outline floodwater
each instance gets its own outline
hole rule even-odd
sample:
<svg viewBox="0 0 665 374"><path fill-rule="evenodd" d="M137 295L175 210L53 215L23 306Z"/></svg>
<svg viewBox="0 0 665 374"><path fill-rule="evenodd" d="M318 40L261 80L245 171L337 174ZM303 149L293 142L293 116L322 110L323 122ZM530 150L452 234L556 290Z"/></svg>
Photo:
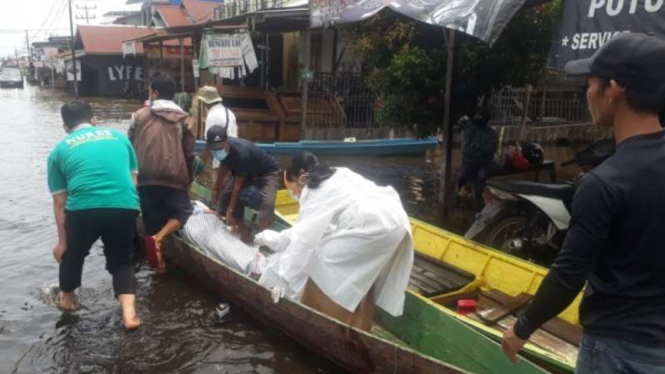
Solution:
<svg viewBox="0 0 665 374"><path fill-rule="evenodd" d="M182 274L157 275L144 264L135 265L138 284L138 310L145 324L138 332L128 333L122 330L120 313L112 294L111 278L104 269L104 260L100 246L95 247L86 261L80 297L83 309L74 314L63 314L53 307L51 291L57 283L57 265L52 256L56 235L50 197L46 185L46 160L49 150L64 136L59 113L60 106L70 98L63 94L26 86L25 90L0 90L1 133L0 140L0 250L0 373L128 373L275 373L290 374L343 372L328 361L306 350L270 326L265 325L233 308L234 322L222 328L212 326L211 315L220 298L207 290L196 280ZM412 215L431 222L437 222L438 167L436 154L423 157L395 158L324 158L332 166L347 166L380 184L390 184L401 194L406 210ZM90 99L100 124L123 130L127 128L130 115L141 103L120 100ZM473 214L469 214L448 226L460 231L465 228Z"/></svg>
<svg viewBox="0 0 665 374"><path fill-rule="evenodd" d="M104 257L98 245L86 261L80 297L83 309L72 315L63 314L52 306L51 285L57 285L57 265L52 256L52 248L57 242L50 197L46 185L46 160L49 150L64 136L58 109L68 98L63 95L26 86L25 90L0 90L1 134L0 147L0 273L0 373L63 373L163 374L168 373L257 373L263 374L340 373L340 369L303 348L273 328L244 315L240 309L233 309L234 322L222 328L213 327L210 317L220 298L193 279L181 274L157 275L142 264L137 264L138 295L138 309L146 324L138 332L128 333L122 330L120 313L112 294L111 278L104 269ZM112 100L92 100L101 124L122 129L127 128L129 115L139 104Z"/></svg>

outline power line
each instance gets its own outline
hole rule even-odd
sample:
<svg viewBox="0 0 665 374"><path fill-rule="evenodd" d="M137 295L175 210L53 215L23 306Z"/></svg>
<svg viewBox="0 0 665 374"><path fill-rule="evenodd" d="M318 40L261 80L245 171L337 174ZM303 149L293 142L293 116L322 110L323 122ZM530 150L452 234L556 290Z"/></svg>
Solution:
<svg viewBox="0 0 665 374"><path fill-rule="evenodd" d="M52 6L45 20L42 25L44 30L39 30L39 38L46 37L49 29L53 28L56 24L58 19L62 14L66 5L66 0L56 1L52 2Z"/></svg>
<svg viewBox="0 0 665 374"><path fill-rule="evenodd" d="M77 6L76 9L85 11L85 16L76 16L76 19L79 20L85 19L87 24L89 24L91 19L96 19L96 15L89 15L88 11L91 10L97 10L97 6L95 5L91 7L89 7L86 5L82 6Z"/></svg>

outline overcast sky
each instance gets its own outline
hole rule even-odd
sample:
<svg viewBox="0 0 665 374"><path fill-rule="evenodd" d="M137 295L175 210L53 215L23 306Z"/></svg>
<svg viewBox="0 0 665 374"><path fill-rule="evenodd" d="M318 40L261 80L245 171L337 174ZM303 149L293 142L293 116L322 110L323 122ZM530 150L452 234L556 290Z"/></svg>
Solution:
<svg viewBox="0 0 665 374"><path fill-rule="evenodd" d="M69 35L69 25L68 0L26 0L12 1L2 0L2 10L0 14L0 57L4 57L10 54L14 55L15 47L24 52L26 48L25 30L28 29L31 42L45 39L50 35ZM97 25L103 21L102 14L114 10L140 10L140 4L132 5L125 5L126 0L73 0L74 8L86 6L91 7L97 6L97 10L90 10L89 14L94 14L97 18L89 22ZM74 14L80 16L85 15L83 10L74 9ZM75 23L86 23L86 20L75 20Z"/></svg>

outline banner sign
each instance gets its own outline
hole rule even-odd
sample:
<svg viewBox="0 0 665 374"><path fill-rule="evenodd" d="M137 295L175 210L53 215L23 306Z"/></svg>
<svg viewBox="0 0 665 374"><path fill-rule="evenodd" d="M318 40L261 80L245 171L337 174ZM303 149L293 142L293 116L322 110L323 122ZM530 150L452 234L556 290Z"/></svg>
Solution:
<svg viewBox="0 0 665 374"><path fill-rule="evenodd" d="M310 23L313 28L327 27L334 24L356 22L369 18L387 7L394 11L416 20L434 25L457 30L477 38L488 43L493 44L514 15L524 4L527 0L391 0L310 0Z"/></svg>
<svg viewBox="0 0 665 374"><path fill-rule="evenodd" d="M130 54L135 56L137 53L136 47L136 43L137 42L133 41L122 42L122 47L123 57L125 57Z"/></svg>
<svg viewBox="0 0 665 374"><path fill-rule="evenodd" d="M558 33L550 52L549 65L555 68L562 69L570 61L578 59L591 57L596 51L617 34L627 32L650 34L665 37L665 0L571 0L563 2L562 14Z"/></svg>
<svg viewBox="0 0 665 374"><path fill-rule="evenodd" d="M200 76L200 70L199 63L198 59L194 59L193 58L192 63L193 74L195 78L199 78Z"/></svg>
<svg viewBox="0 0 665 374"><path fill-rule="evenodd" d="M206 35L202 44L202 68L215 67L236 67L244 65L243 55L241 46L242 42L241 38L234 36L219 34L210 34Z"/></svg>

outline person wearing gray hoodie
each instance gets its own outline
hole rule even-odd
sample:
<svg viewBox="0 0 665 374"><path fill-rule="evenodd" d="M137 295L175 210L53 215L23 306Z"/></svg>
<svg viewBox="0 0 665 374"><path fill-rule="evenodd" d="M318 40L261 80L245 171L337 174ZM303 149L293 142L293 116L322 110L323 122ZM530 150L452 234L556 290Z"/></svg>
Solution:
<svg viewBox="0 0 665 374"><path fill-rule="evenodd" d="M161 255L161 244L164 238L180 229L187 221L192 212L188 191L194 179L195 136L191 130L190 116L173 102L177 84L171 74L157 73L151 79L149 92L151 105L141 109L133 114L128 136L136 151L139 166L138 181L138 189L146 238L146 248L150 264L160 272L165 272L165 264Z"/></svg>

